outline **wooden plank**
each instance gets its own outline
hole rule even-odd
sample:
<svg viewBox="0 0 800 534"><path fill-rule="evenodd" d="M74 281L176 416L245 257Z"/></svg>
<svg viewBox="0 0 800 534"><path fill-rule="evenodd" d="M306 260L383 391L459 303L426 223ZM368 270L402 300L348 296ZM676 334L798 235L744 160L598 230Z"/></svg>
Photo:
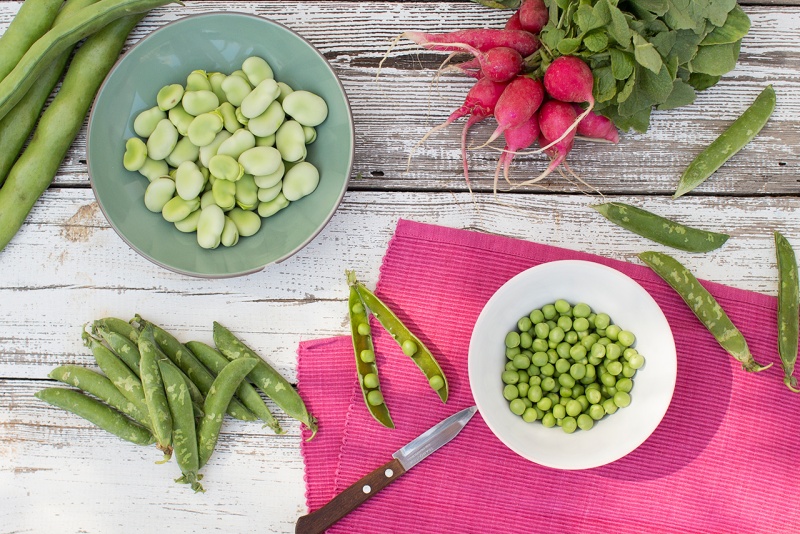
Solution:
<svg viewBox="0 0 800 534"><path fill-rule="evenodd" d="M465 191L458 148L458 124L434 136L416 152L408 173L405 164L414 143L432 126L440 122L462 102L471 82L455 75L443 76L438 84L434 83L435 68L445 55L422 52L417 46L402 40L388 56L385 66L376 82L377 68L391 40L405 30L446 31L479 26L500 26L507 13L482 8L471 3L316 2L294 3L264 2L236 2L236 10L266 16L293 28L322 50L344 83L352 104L357 135L356 160L351 188L363 190L438 190ZM800 69L800 9L793 7L746 7L754 26L744 42L739 66L713 88L701 94L695 104L676 110L655 113L648 134L625 134L619 146L601 145L577 141L569 163L593 187L609 194L667 194L673 192L679 175L695 154L708 144L749 104L766 84L772 83L778 92L779 106L762 134L696 191L703 194L748 195L781 195L797 193L800 136L800 84L794 73ZM228 3L206 1L162 8L149 15L133 32L129 44L137 41L151 31L184 15L230 8ZM84 129L79 136L61 168L56 184L87 185ZM498 153L484 148L470 154L471 180L476 190L490 191ZM523 156L513 166L513 177L519 180L537 175L546 165L542 156ZM541 183L550 191L575 193L577 189L558 175ZM0 31L4 28L17 8L15 2L0 2ZM494 126L488 122L477 126L470 138L473 145L487 137ZM515 192L539 191L529 188Z"/></svg>

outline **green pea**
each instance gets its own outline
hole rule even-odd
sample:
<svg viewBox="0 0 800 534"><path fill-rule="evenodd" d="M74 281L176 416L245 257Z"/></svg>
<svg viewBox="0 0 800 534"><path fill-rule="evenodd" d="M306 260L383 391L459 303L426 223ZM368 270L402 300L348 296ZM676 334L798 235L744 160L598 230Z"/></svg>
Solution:
<svg viewBox="0 0 800 534"><path fill-rule="evenodd" d="M212 157L217 155L218 150L224 141L231 137L232 134L225 130L221 130L216 136L214 140L210 144L200 148L199 151L199 159L202 166L208 168Z"/></svg>
<svg viewBox="0 0 800 534"><path fill-rule="evenodd" d="M511 331L506 335L505 339L505 343L506 347L510 348L514 348L519 346L520 342L520 337L518 333Z"/></svg>
<svg viewBox="0 0 800 534"><path fill-rule="evenodd" d="M519 380L519 376L516 370L509 370L503 372L501 376L503 382L507 384L516 384Z"/></svg>
<svg viewBox="0 0 800 534"><path fill-rule="evenodd" d="M265 80L274 78L273 70L267 62L267 61L260 57L256 56L251 56L244 60L242 64L242 70L245 74L252 85L256 86Z"/></svg>
<svg viewBox="0 0 800 534"><path fill-rule="evenodd" d="M374 373L369 373L363 376L363 382L364 386L370 389L376 389L379 385L379 381L377 375Z"/></svg>
<svg viewBox="0 0 800 534"><path fill-rule="evenodd" d="M594 419L590 415L586 414L580 414L577 418L577 426L582 430L587 431L591 429L594 425Z"/></svg>
<svg viewBox="0 0 800 534"><path fill-rule="evenodd" d="M199 219L201 212L201 208L191 213L190 215L183 219L174 223L175 227L180 231L184 233L189 233L196 232Z"/></svg>
<svg viewBox="0 0 800 534"><path fill-rule="evenodd" d="M530 385L527 394L527 398L532 402L536 403L543 398L543 388L539 385Z"/></svg>
<svg viewBox="0 0 800 534"><path fill-rule="evenodd" d="M367 400L370 405L375 406L380 405L384 403L384 398L382 394L379 390L372 390L367 393Z"/></svg>
<svg viewBox="0 0 800 534"><path fill-rule="evenodd" d="M631 399L629 393L622 391L617 391L613 396L613 401L616 406L620 408L624 408L630 405Z"/></svg>
<svg viewBox="0 0 800 534"><path fill-rule="evenodd" d="M568 372L570 368L570 364L568 360L561 358L556 361L555 366L555 370L559 373L564 373Z"/></svg>
<svg viewBox="0 0 800 534"><path fill-rule="evenodd" d="M573 329L577 332L587 332L589 329L589 323L587 319L582 317L579 317L574 320L572 324Z"/></svg>
<svg viewBox="0 0 800 534"><path fill-rule="evenodd" d="M155 106L138 114L134 120L133 127L135 133L142 138L148 138L153 132L159 122L167 117L166 113L157 106Z"/></svg>
<svg viewBox="0 0 800 534"><path fill-rule="evenodd" d="M595 328L603 330L607 328L610 324L610 316L604 313L599 313L595 318Z"/></svg>
<svg viewBox="0 0 800 534"><path fill-rule="evenodd" d="M551 342L556 342L556 343L560 342L564 339L565 333L562 328L558 326L552 329L551 328L548 338Z"/></svg>
<svg viewBox="0 0 800 534"><path fill-rule="evenodd" d="M644 357L640 354L635 354L637 355L632 356L628 363L630 367L634 370L638 370L640 368L644 365L645 361Z"/></svg>
<svg viewBox="0 0 800 534"><path fill-rule="evenodd" d="M179 84L172 84L161 88L157 94L156 99L159 109L163 111L168 111L177 105L181 100L184 94L184 87Z"/></svg>
<svg viewBox="0 0 800 534"><path fill-rule="evenodd" d="M147 159L147 148L145 143L140 139L136 137L132 137L126 141L125 150L123 157L123 165L126 170L133 171L138 171L143 167Z"/></svg>
<svg viewBox="0 0 800 534"><path fill-rule="evenodd" d="M543 322L535 324L534 331L535 334L538 339L544 339L548 338L550 332L550 328L548 324Z"/></svg>
<svg viewBox="0 0 800 534"><path fill-rule="evenodd" d="M205 178L197 166L193 161L185 161L178 166L175 175L175 188L178 195L185 200L190 200L199 196L205 185Z"/></svg>
<svg viewBox="0 0 800 534"><path fill-rule="evenodd" d="M621 356L622 352L621 348L617 344L613 343L605 346L605 356L610 360L617 360Z"/></svg>
<svg viewBox="0 0 800 534"><path fill-rule="evenodd" d="M375 360L375 352L371 349L365 349L360 352L359 356L363 362L368 363L373 363ZM362 335L368 335L369 331L367 329L367 334L360 334ZM367 323L360 323L358 326L360 326ZM361 333L359 328L356 329Z"/></svg>
<svg viewBox="0 0 800 534"><path fill-rule="evenodd" d="M360 335L365 336L370 334L371 330L370 326L367 322L363 322L358 325L357 330Z"/></svg>
<svg viewBox="0 0 800 534"><path fill-rule="evenodd" d="M579 303L574 306L573 311L573 316L577 318L587 318L591 313L591 308L585 303Z"/></svg>
<svg viewBox="0 0 800 534"><path fill-rule="evenodd" d="M429 380L429 384L431 388L435 391L441 390L444 386L444 378L440 375L433 375Z"/></svg>
<svg viewBox="0 0 800 534"><path fill-rule="evenodd" d="M525 410L522 415L522 419L526 422L530 423L536 421L538 417L537 412L535 408L530 407Z"/></svg>
<svg viewBox="0 0 800 534"><path fill-rule="evenodd" d="M624 347L628 347L632 346L635 342L635 336L632 332L625 330L621 330L618 335L618 342L624 346Z"/></svg>
<svg viewBox="0 0 800 534"><path fill-rule="evenodd" d="M235 159L227 155L217 154L210 159L208 169L215 178L232 182L238 181L244 175L245 171L244 167Z"/></svg>
<svg viewBox="0 0 800 534"><path fill-rule="evenodd" d="M246 78L238 76L234 73L224 79L221 83L221 89L225 94L227 101L236 107L240 107L246 96L252 91L252 87Z"/></svg>
<svg viewBox="0 0 800 534"><path fill-rule="evenodd" d="M269 175L278 171L281 163L281 155L279 151L271 147L254 147L243 152L238 159L247 174L258 176Z"/></svg>
<svg viewBox="0 0 800 534"><path fill-rule="evenodd" d="M609 373L605 373L600 375L600 379L603 385L610 387L614 386L616 383L616 376Z"/></svg>
<svg viewBox="0 0 800 534"><path fill-rule="evenodd" d="M601 404L606 414L612 415L618 410L618 406L615 404L613 399L607 399Z"/></svg>
<svg viewBox="0 0 800 534"><path fill-rule="evenodd" d="M618 361L610 361L606 366L608 373L614 376L619 375L622 371L622 364Z"/></svg>
<svg viewBox="0 0 800 534"><path fill-rule="evenodd" d="M599 404L602 400L602 396L601 392L597 389L586 390L585 395L590 404Z"/></svg>
<svg viewBox="0 0 800 534"><path fill-rule="evenodd" d="M553 376L555 372L555 368L553 364L548 363L540 368L541 374L548 377Z"/></svg>
<svg viewBox="0 0 800 534"><path fill-rule="evenodd" d="M162 119L156 126L156 128L148 139L146 145L148 157L155 160L164 160L172 152L176 145L178 140L178 133L174 125L167 119Z"/></svg>
<svg viewBox="0 0 800 534"><path fill-rule="evenodd" d="M283 122L276 132L276 149L280 152L282 159L288 162L295 162L300 161L304 158L306 153L305 142L305 136L301 124L293 120Z"/></svg>
<svg viewBox="0 0 800 534"><path fill-rule="evenodd" d="M626 378L631 378L636 375L636 370L632 368L628 362L624 362L626 363L623 363L622 376Z"/></svg>
<svg viewBox="0 0 800 534"><path fill-rule="evenodd" d="M532 340L531 350L534 352L544 352L546 353L549 348L548 342L544 339L537 338Z"/></svg>
<svg viewBox="0 0 800 534"><path fill-rule="evenodd" d="M620 327L616 325L609 325L606 329L606 336L612 341L618 341L618 335L621 331Z"/></svg>
<svg viewBox="0 0 800 534"><path fill-rule="evenodd" d="M516 385L510 384L504 385L503 395L506 400L510 401L519 397L519 391Z"/></svg>
<svg viewBox="0 0 800 534"><path fill-rule="evenodd" d="M244 116L249 119L253 119L264 113L267 109L269 105L276 101L277 96L281 93L276 81L272 79L265 79L255 86L253 90L242 100L241 106L241 111Z"/></svg>
<svg viewBox="0 0 800 534"><path fill-rule="evenodd" d="M197 231L197 240L199 245L205 249L215 249L221 244L221 237L225 224L225 216L223 210L214 203L202 209L198 222Z"/></svg>
<svg viewBox="0 0 800 534"><path fill-rule="evenodd" d="M201 90L197 91L188 91L184 93L181 102L184 109L187 113L196 117L202 114L216 110L220 104L219 98L211 90Z"/></svg>
<svg viewBox="0 0 800 534"><path fill-rule="evenodd" d="M618 378L616 385L617 391L621 391L629 394L632 389L633 385L633 381L629 378L624 377L619 379Z"/></svg>
<svg viewBox="0 0 800 534"><path fill-rule="evenodd" d="M563 419L560 421L562 422L561 427L564 432L569 434L574 433L577 428L577 423L575 418L570 416Z"/></svg>
<svg viewBox="0 0 800 534"><path fill-rule="evenodd" d="M572 417L576 416L582 412L582 408L580 402L574 399L570 399L565 406L566 410L566 414Z"/></svg>
<svg viewBox="0 0 800 534"><path fill-rule="evenodd" d="M509 403L510 410L516 415L522 415L526 408L525 404L522 400L517 398L513 400Z"/></svg>
<svg viewBox="0 0 800 534"><path fill-rule="evenodd" d="M536 406L540 409L544 411L548 411L553 405L553 404L552 400L548 397L543 397L543 398L539 400L536 404Z"/></svg>
<svg viewBox="0 0 800 534"><path fill-rule="evenodd" d="M605 410L601 404L595 403L590 406L586 413L592 420L597 421L603 418L606 414Z"/></svg>
<svg viewBox="0 0 800 534"><path fill-rule="evenodd" d="M533 326L532 322L528 316L523 316L525 317L520 318L517 323L517 327L521 332L525 332L529 330Z"/></svg>
<svg viewBox="0 0 800 534"><path fill-rule="evenodd" d="M556 424L556 420L555 416L551 413L548 412L543 415L542 420L542 425L546 428L551 428L555 426Z"/></svg>
<svg viewBox="0 0 800 534"><path fill-rule="evenodd" d="M570 331L565 331L565 334L564 341L571 345L573 345L577 343L579 339L579 337L578 333L573 330L568 330Z"/></svg>
<svg viewBox="0 0 800 534"><path fill-rule="evenodd" d="M215 140L216 136L223 128L224 122L221 114L215 110L197 115L189 126L188 133L188 137L195 146L200 147L205 146L211 143Z"/></svg>
<svg viewBox="0 0 800 534"><path fill-rule="evenodd" d="M552 407L552 412L553 416L557 419L562 419L567 416L566 415L566 410L564 406L560 404L556 405Z"/></svg>
<svg viewBox="0 0 800 534"><path fill-rule="evenodd" d="M558 327L562 329L565 333L572 329L572 319L566 316L562 316L558 318L557 323Z"/></svg>
<svg viewBox="0 0 800 534"><path fill-rule="evenodd" d="M560 314L565 314L571 310L571 306L567 301L562 299L558 299L553 305L556 311Z"/></svg>
<svg viewBox="0 0 800 534"><path fill-rule="evenodd" d="M258 208L258 214L263 218L269 217L288 206L289 202L281 192L276 198L268 202L260 202Z"/></svg>
<svg viewBox="0 0 800 534"><path fill-rule="evenodd" d="M580 380L586 376L586 365L579 363L575 363L571 365L569 371L570 375L576 380Z"/></svg>
<svg viewBox="0 0 800 534"><path fill-rule="evenodd" d="M304 126L314 127L322 123L327 118L328 112L328 108L324 100L319 96L307 91L297 90L285 96L282 103L285 112L295 120Z"/></svg>
<svg viewBox="0 0 800 534"><path fill-rule="evenodd" d="M575 386L576 382L574 378L568 373L564 373L558 376L558 380L559 384L563 387L571 389Z"/></svg>
<svg viewBox="0 0 800 534"><path fill-rule="evenodd" d="M161 213L164 207L173 197L176 190L176 186L174 181L168 178L157 178L149 184L144 193L144 203L147 209L155 213Z"/></svg>
<svg viewBox="0 0 800 534"><path fill-rule="evenodd" d="M404 340L401 345L401 349L404 354L408 356L413 356L417 352L418 348L417 344L411 340Z"/></svg>
<svg viewBox="0 0 800 534"><path fill-rule="evenodd" d="M581 344L576 344L571 347L569 353L570 356L573 360L578 361L586 357L586 350Z"/></svg>

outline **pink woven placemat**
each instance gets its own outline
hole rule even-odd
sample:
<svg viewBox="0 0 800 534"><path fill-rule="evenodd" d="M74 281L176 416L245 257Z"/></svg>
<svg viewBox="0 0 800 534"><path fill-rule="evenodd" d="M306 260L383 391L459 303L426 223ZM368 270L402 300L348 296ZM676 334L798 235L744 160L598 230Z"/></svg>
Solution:
<svg viewBox="0 0 800 534"><path fill-rule="evenodd" d="M400 220L384 259L377 292L438 356L452 389L449 403L443 406L411 361L403 356L391 338L376 327L375 340L383 390L397 428L390 431L375 423L363 405L356 383L351 343L348 336L301 344L298 370L301 393L321 422L319 436L303 445L309 509L314 510L357 479L389 459L392 452L441 419L473 403L467 376L467 350L472 327L487 299L508 279L530 266L561 259L585 259L614 267L638 281L659 303L673 329L678 353L678 377L674 399L661 425L645 443L627 457L601 468L572 472L549 469L524 460L500 444L477 414L460 436L337 524L330 532L793 532L800 520L797 497L800 492L800 398L783 387L777 362L774 298L710 283L705 284L743 332L759 362L776 362L776 367L756 375L747 374L722 350L677 295L646 267L525 241Z"/></svg>

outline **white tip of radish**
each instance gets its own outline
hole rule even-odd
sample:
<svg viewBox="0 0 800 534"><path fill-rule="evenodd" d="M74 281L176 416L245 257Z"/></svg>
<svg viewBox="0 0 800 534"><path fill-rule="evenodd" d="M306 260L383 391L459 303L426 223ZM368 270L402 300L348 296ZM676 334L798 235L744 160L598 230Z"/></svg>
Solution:
<svg viewBox="0 0 800 534"><path fill-rule="evenodd" d="M497 139L506 130L499 126L490 137L484 144L477 147L471 147L470 150L475 150L483 148L487 146Z"/></svg>

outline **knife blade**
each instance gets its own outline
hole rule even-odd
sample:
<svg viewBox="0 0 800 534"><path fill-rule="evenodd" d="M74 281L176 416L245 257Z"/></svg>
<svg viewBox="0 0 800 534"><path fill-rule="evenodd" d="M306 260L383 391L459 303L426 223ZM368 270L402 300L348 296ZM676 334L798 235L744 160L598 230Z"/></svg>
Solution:
<svg viewBox="0 0 800 534"><path fill-rule="evenodd" d="M477 406L472 406L450 416L432 427L394 453L391 460L365 476L340 493L320 509L297 519L295 534L318 534L324 531L431 454L456 437L477 411Z"/></svg>

